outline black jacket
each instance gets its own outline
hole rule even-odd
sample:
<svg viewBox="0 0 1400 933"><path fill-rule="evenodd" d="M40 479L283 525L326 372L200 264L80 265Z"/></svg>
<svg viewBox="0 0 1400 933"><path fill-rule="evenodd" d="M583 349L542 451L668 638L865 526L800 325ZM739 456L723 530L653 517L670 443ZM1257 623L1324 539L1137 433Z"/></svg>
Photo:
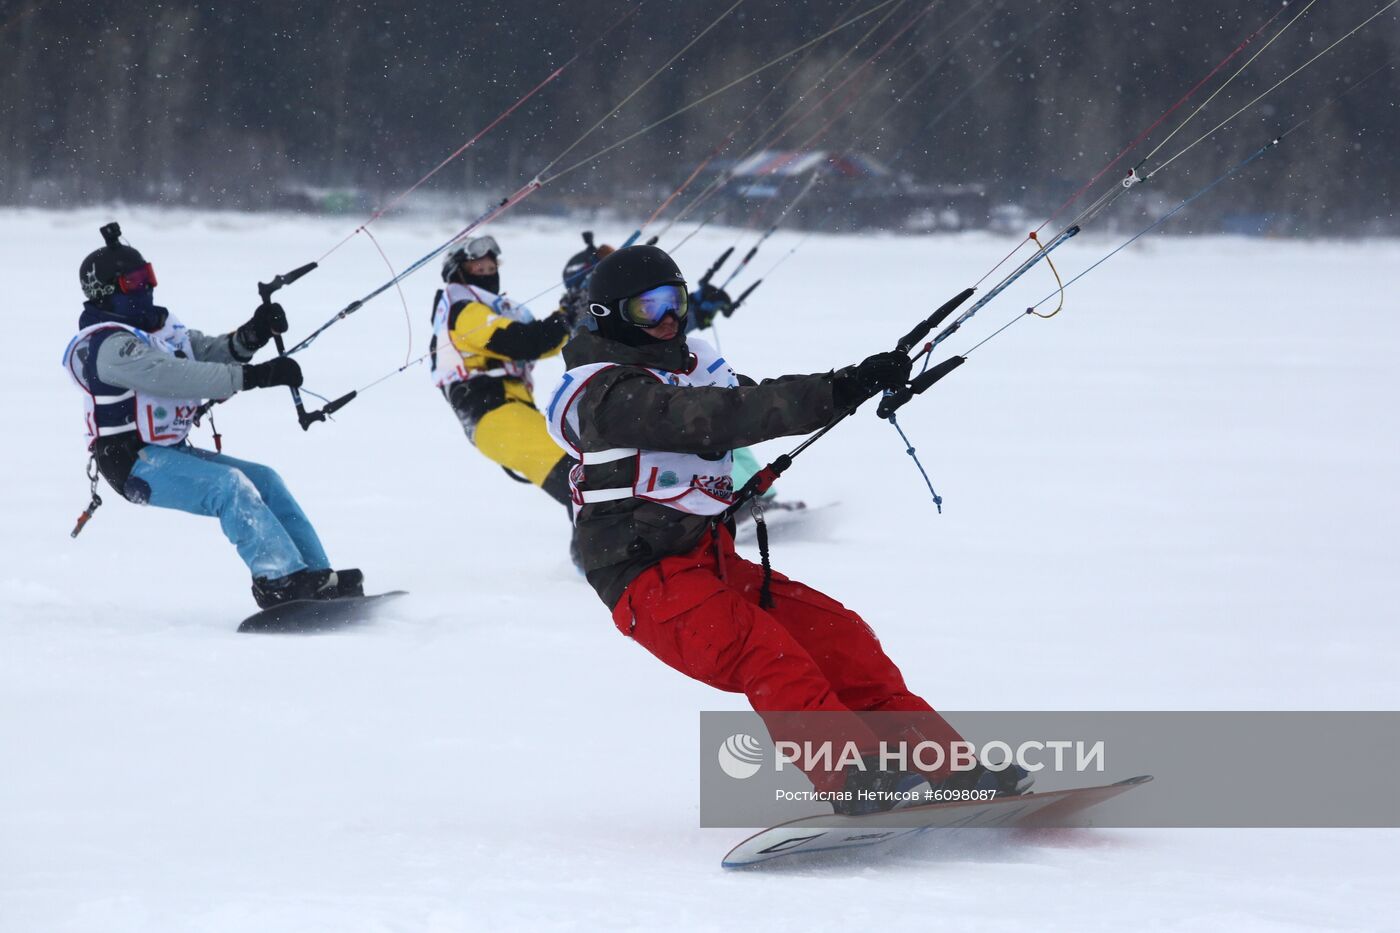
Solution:
<svg viewBox="0 0 1400 933"><path fill-rule="evenodd" d="M835 417L831 374L793 376L732 388L685 388L658 382L645 368L685 372L691 368L691 354L682 337L646 347L633 347L586 332L577 335L562 351L569 368L609 361L621 364L594 377L576 402L580 436L568 438L582 451L598 451L621 447L715 455L777 437L810 433L828 424ZM689 551L697 544L712 520L636 498L583 505L576 523L575 538L588 581L611 609L638 573L665 557ZM631 459L604 465L586 477L587 485L612 486L630 483L635 465Z"/></svg>

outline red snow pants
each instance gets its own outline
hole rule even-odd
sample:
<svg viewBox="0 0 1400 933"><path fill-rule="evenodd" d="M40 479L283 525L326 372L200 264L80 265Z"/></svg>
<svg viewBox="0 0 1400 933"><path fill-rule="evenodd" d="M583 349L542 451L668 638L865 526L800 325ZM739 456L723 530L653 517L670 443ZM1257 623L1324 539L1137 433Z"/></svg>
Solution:
<svg viewBox="0 0 1400 933"><path fill-rule="evenodd" d="M770 609L759 608L763 568L737 555L727 528L706 535L689 553L665 557L631 582L612 612L619 629L672 668L723 691L744 693L755 711L764 714L808 712L834 714L816 717L764 715L772 740L802 742L836 739L856 741L863 753L872 753L880 740L894 742L916 737L945 745L962 738L925 700L909 691L898 669L885 653L873 631L861 617L832 598L776 572L772 574ZM806 773L818 790L840 790L844 773L807 769ZM904 713L866 718L854 715L865 712Z"/></svg>

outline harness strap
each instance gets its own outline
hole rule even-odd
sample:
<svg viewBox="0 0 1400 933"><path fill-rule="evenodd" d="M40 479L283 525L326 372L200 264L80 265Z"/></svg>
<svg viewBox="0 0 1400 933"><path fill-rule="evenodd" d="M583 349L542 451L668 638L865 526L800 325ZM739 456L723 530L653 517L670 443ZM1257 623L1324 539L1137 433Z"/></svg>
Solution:
<svg viewBox="0 0 1400 933"><path fill-rule="evenodd" d="M607 450L597 451L582 451L581 462L586 465L600 465L614 462L638 455L638 448L612 448Z"/></svg>
<svg viewBox="0 0 1400 933"><path fill-rule="evenodd" d="M631 486L602 489L593 489L579 490L583 504L589 504L601 502L614 501L632 497L636 494Z"/></svg>
<svg viewBox="0 0 1400 933"><path fill-rule="evenodd" d="M114 427L96 427L96 435L100 437L120 434L138 430L138 425L134 422Z"/></svg>

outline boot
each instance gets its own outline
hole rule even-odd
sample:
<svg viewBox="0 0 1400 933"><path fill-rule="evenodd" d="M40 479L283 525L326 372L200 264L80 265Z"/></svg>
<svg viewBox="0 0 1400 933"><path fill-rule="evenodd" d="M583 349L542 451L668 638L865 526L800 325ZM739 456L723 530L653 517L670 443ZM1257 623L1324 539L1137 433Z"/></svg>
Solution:
<svg viewBox="0 0 1400 933"><path fill-rule="evenodd" d="M257 577L253 579L252 591L259 608L266 609L295 600L335 598L338 594L336 572L329 570L314 570L305 569L277 578Z"/></svg>
<svg viewBox="0 0 1400 933"><path fill-rule="evenodd" d="M934 791L945 790L963 790L996 791L996 798L1026 794L1035 780L1027 770L1013 763L998 771L988 769L979 762L972 770L954 772L942 779L931 782L931 787Z"/></svg>
<svg viewBox="0 0 1400 933"><path fill-rule="evenodd" d="M866 758L866 770L850 770L844 788L850 799L841 799L842 795L832 802L833 811L839 815L860 816L924 804L930 788L928 780L918 772L871 768L872 758Z"/></svg>
<svg viewBox="0 0 1400 933"><path fill-rule="evenodd" d="M541 485L541 489L552 498L569 509L571 516L573 511L572 493L570 483L570 473L575 461L566 455L562 457L549 472Z"/></svg>
<svg viewBox="0 0 1400 933"><path fill-rule="evenodd" d="M349 568L335 571L336 583L336 591L335 596L339 598L350 597L364 597L363 580L364 576L361 570L354 568Z"/></svg>
<svg viewBox="0 0 1400 933"><path fill-rule="evenodd" d="M865 815L908 807L951 802L938 796L938 791L995 791L995 797L1017 796L1027 793L1034 780L1026 769L1014 764L999 771L988 769L980 763L970 770L955 772L940 780L930 781L921 773L880 769L873 766L874 758L866 758L866 771L851 770L844 789L850 793L851 799L833 801L833 810L840 815ZM862 790L869 795L862 798Z"/></svg>

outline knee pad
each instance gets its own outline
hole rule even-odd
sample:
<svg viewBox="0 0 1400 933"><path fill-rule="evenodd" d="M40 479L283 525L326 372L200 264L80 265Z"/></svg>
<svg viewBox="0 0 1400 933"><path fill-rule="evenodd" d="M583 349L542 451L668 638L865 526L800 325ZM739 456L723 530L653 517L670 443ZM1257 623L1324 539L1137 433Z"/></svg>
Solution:
<svg viewBox="0 0 1400 933"><path fill-rule="evenodd" d="M151 487L146 481L129 474L121 490L123 497L134 504L145 505L149 503L151 492Z"/></svg>

